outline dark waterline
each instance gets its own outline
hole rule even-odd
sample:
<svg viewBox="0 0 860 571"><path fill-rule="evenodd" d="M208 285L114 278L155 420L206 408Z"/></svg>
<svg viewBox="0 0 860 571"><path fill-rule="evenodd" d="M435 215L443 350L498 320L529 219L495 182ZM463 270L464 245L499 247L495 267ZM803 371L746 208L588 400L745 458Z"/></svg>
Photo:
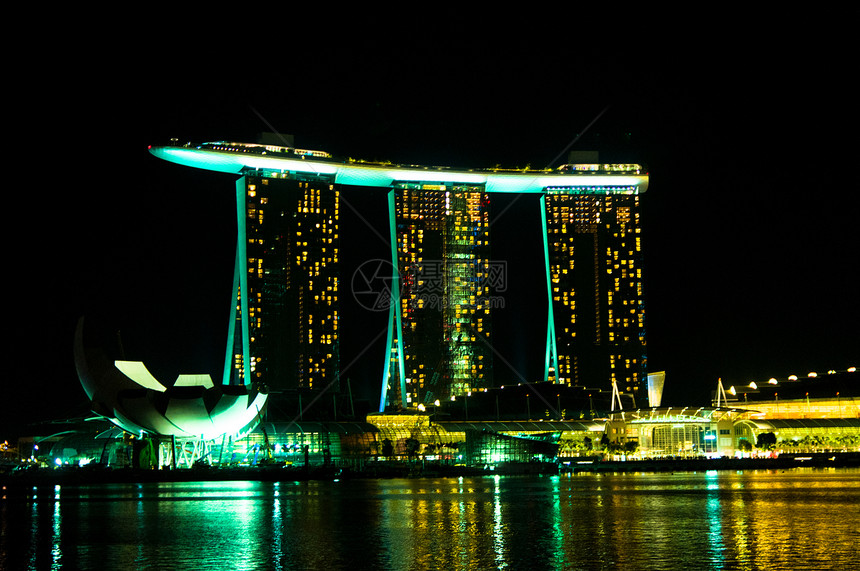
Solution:
<svg viewBox="0 0 860 571"><path fill-rule="evenodd" d="M435 478L296 482L190 482L41 487L3 490L0 502L0 569L338 569L845 569L857 564L860 535L860 469L799 469L784 471L706 472L671 474L587 474L535 477Z"/></svg>

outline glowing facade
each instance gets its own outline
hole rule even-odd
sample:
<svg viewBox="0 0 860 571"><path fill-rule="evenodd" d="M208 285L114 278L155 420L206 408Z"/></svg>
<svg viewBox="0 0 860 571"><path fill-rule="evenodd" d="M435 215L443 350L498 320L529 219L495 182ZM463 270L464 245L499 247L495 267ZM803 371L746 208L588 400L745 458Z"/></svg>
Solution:
<svg viewBox="0 0 860 571"><path fill-rule="evenodd" d="M339 192L327 177L297 176L284 172L261 169L247 172L237 181L238 241L234 285L235 304L231 324L231 338L224 370L230 375L229 384L260 384L271 389L337 389L339 370L338 336L339 242Z"/></svg>
<svg viewBox="0 0 860 571"><path fill-rule="evenodd" d="M180 374L171 383L156 379L142 362L111 359L99 342L95 343L85 334L83 320L80 320L75 335L75 364L80 382L90 402L91 410L120 428L138 437L151 436L169 436L197 440L209 440L226 434L233 435L247 433L257 425L267 405L268 395L244 384L226 386L216 385L208 374Z"/></svg>
<svg viewBox="0 0 860 571"><path fill-rule="evenodd" d="M337 210L340 185L389 188L392 278L388 338L380 399L380 412L389 406L404 409L454 397L492 384L488 195L494 192L541 194L548 309L544 380L573 385L617 386L620 391L645 395L646 371L638 195L648 188L648 176L636 165L576 164L553 170L458 170L334 159L326 153L266 145L218 142L196 146L151 148L154 156L182 165L241 175L236 187L239 222L234 304L224 384L261 384L314 388L337 380Z"/></svg>
<svg viewBox="0 0 860 571"><path fill-rule="evenodd" d="M490 386L492 375L492 353L490 347L490 288L488 283L489 255L489 198L482 185L397 183L390 194L389 203L393 240L392 262L399 277L399 287L393 291L382 397L381 409L390 406L404 408L466 394L473 389Z"/></svg>
<svg viewBox="0 0 860 571"><path fill-rule="evenodd" d="M607 381L621 391L643 399L647 398L647 367L643 297L642 254L639 195L630 187L607 186L599 189L571 188L548 189L542 201L548 293L550 304L547 340L547 380L574 386Z"/></svg>

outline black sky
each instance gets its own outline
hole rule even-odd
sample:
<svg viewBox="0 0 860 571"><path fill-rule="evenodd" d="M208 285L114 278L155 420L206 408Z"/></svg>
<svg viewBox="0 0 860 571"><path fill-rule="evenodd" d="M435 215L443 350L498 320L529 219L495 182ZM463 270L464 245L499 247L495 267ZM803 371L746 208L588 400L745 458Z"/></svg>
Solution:
<svg viewBox="0 0 860 571"><path fill-rule="evenodd" d="M169 165L148 155L146 146L169 141L249 140L262 130L294 134L298 145L360 158L455 166L545 166L605 109L573 149L599 151L604 159L647 164L652 183L643 198L646 298L650 370L667 370L666 400L704 405L718 377L735 381L857 365L859 342L857 289L857 142L855 8L827 13L683 13L671 25L659 14L640 14L623 23L606 15L525 19L511 14L508 27L444 19L421 30L392 34L392 24L323 29L301 34L259 22L251 35L198 27L192 40L178 20L149 18L143 35L111 28L45 35L52 48L43 56L22 55L12 67L14 102L6 111L15 136L6 144L16 162L7 169L7 277L13 341L0 429L8 431L26 418L71 413L85 404L72 364L72 332L80 315L101 315L121 330L125 351L166 375L220 367L235 238L232 177ZM542 297L530 305L527 282L534 260L521 250L539 237L534 199L498 196L494 209L515 202L494 224L494 257L507 259L525 293L505 309L506 362L496 364L497 375L528 376L536 369L526 350L539 336ZM381 194L344 193L344 249L351 263L387 255L385 218L376 214ZM377 391L378 351L360 352L378 317L364 315L361 330L345 328L347 375L367 392ZM44 408L20 404L34 389L47 400Z"/></svg>

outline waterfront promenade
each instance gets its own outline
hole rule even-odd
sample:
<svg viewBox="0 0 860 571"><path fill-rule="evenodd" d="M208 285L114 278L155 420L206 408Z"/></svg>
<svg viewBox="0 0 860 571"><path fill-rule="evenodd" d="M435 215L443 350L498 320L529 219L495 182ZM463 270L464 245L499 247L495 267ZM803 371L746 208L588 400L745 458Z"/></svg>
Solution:
<svg viewBox="0 0 860 571"><path fill-rule="evenodd" d="M783 470L798 468L860 468L860 453L841 453L784 454L774 458L665 459L625 460L580 459L558 463L509 463L483 467L460 466L421 461L405 462L389 461L369 462L358 468L347 466L293 466L273 465L238 467L209 467L169 470L110 469L92 465L84 467L43 468L15 471L0 475L0 485L69 485L80 484L212 481L298 481L364 478L443 477L472 477L506 475L543 475L563 473L663 473L716 471Z"/></svg>

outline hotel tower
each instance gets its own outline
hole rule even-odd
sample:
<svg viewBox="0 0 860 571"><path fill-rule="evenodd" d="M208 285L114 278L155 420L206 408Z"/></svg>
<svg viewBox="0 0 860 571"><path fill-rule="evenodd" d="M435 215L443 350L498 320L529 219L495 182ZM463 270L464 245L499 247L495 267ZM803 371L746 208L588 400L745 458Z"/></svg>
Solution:
<svg viewBox="0 0 860 571"><path fill-rule="evenodd" d="M338 298L339 294L339 191L329 176L267 168L244 169L236 183L236 195L238 235L234 273L233 294L225 368L225 384L259 384L271 390L337 390L339 386ZM292 153L285 148L272 145L261 145L252 149L274 156ZM213 150L247 149L248 145L226 144L212 146Z"/></svg>
<svg viewBox="0 0 860 571"><path fill-rule="evenodd" d="M224 384L258 384L275 389L337 389L339 374L339 198L345 187L360 194L362 187L387 188L392 271L388 307L388 330L378 410L399 410L424 406L493 386L493 342L491 320L494 274L490 250L489 199L494 192L540 194L547 306L543 379L525 379L618 391L646 400L647 383L639 197L648 187L648 176L639 165L575 161L556 170L457 170L335 159L326 153L276 145L217 142L195 146L152 147L152 154L178 164L239 175L236 185L238 237Z"/></svg>
<svg viewBox="0 0 860 571"><path fill-rule="evenodd" d="M467 394L472 390L492 386L492 360L490 314L491 309L488 196L483 185L397 182L389 194L389 212L392 237L392 263L399 283L392 290L383 392L389 401L381 403L381 408L393 406L403 408L436 402Z"/></svg>
<svg viewBox="0 0 860 571"><path fill-rule="evenodd" d="M549 191L542 200L549 307L547 342L547 380L572 386L606 386L606 382L643 403L647 397L647 368L642 277L642 247L640 231L640 198L638 194L613 192L606 189L580 189L577 193Z"/></svg>

